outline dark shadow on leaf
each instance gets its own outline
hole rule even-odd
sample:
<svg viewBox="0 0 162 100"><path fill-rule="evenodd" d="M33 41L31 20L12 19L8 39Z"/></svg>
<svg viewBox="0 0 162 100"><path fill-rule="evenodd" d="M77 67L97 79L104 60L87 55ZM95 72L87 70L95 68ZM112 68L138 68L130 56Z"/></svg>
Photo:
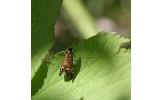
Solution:
<svg viewBox="0 0 162 100"><path fill-rule="evenodd" d="M83 95L80 99L80 100L84 100Z"/></svg>
<svg viewBox="0 0 162 100"><path fill-rule="evenodd" d="M79 58L76 62L74 66L74 73L72 81L73 83L80 70L81 66L81 57L79 57Z"/></svg>
<svg viewBox="0 0 162 100"><path fill-rule="evenodd" d="M131 100L131 96L129 95L125 96L127 95L123 96L122 96L117 99L118 100Z"/></svg>
<svg viewBox="0 0 162 100"><path fill-rule="evenodd" d="M124 42L126 43L122 43L120 47L121 48L131 49L131 42Z"/></svg>
<svg viewBox="0 0 162 100"><path fill-rule="evenodd" d="M34 77L33 78L31 82L31 96L32 96L43 86L44 80L47 76L48 69L47 62L43 62L38 71L36 72Z"/></svg>

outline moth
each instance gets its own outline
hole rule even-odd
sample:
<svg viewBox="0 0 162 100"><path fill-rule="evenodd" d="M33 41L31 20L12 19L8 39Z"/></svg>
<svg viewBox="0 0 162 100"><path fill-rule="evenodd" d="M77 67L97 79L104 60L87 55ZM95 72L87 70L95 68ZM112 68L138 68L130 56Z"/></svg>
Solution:
<svg viewBox="0 0 162 100"><path fill-rule="evenodd" d="M59 76L61 76L63 72L64 73L65 73L66 76L67 74L68 79L72 79L73 77L73 70L74 66L73 61L73 51L71 47L69 47L65 53L65 55L63 63L61 65Z"/></svg>

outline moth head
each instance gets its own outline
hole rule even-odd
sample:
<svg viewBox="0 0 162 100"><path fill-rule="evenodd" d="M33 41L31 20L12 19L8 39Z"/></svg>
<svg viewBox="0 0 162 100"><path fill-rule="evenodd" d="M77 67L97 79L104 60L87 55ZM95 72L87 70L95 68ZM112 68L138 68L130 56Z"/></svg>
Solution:
<svg viewBox="0 0 162 100"><path fill-rule="evenodd" d="M67 50L67 53L72 53L72 48L70 46Z"/></svg>

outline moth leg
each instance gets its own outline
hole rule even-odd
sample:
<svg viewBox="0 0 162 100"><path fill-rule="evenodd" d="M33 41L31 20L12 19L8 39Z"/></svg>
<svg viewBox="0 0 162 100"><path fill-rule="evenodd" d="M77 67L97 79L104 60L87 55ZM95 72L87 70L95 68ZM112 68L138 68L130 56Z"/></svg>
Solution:
<svg viewBox="0 0 162 100"><path fill-rule="evenodd" d="M61 76L63 72L61 68L60 71L59 76Z"/></svg>
<svg viewBox="0 0 162 100"><path fill-rule="evenodd" d="M65 66L61 65L59 76L63 75L62 74L65 70L64 71L64 67Z"/></svg>

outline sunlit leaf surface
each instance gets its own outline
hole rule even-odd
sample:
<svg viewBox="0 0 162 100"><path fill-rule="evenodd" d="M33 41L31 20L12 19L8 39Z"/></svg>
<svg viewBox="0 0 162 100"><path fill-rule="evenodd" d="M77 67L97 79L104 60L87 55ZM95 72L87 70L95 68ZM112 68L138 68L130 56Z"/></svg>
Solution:
<svg viewBox="0 0 162 100"><path fill-rule="evenodd" d="M130 55L130 49L128 49L120 48L121 44L130 40L126 39L114 34L115 33L102 33L102 32L98 34L97 35L90 38L89 39L80 41L79 43L72 46L75 55L74 58L74 76L72 80L67 80L66 77L60 76L59 77L59 72L60 66L63 62L64 54L64 52L56 53L58 54L54 55L46 67L48 67L48 71L46 71L46 77L43 84L42 88L34 95L33 94L32 100L130 100L130 60L131 62Z"/></svg>

